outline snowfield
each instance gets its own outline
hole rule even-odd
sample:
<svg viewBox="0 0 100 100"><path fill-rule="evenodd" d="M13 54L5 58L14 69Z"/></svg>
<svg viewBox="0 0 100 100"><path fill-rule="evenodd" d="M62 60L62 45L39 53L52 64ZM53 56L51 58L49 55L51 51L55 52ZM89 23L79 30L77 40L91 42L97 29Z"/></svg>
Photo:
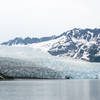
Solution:
<svg viewBox="0 0 100 100"><path fill-rule="evenodd" d="M66 76L71 78L74 79L99 79L100 77L100 63L93 63L76 59L75 59L68 57L63 57L53 56L51 55L47 52L46 51L51 44L48 46L44 43L39 43L35 44L29 45L24 46L26 45L8 46L0 46L0 73L2 73L10 76L25 77L45 78L66 78ZM49 43L52 43L53 41L52 39L52 42Z"/></svg>

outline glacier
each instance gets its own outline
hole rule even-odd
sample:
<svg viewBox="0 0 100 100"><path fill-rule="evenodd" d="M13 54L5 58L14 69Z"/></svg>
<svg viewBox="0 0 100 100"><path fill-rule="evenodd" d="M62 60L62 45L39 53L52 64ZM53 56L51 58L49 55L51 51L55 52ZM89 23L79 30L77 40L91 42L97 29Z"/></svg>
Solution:
<svg viewBox="0 0 100 100"><path fill-rule="evenodd" d="M75 59L68 57L63 57L53 56L49 54L50 53L44 51L39 48L34 48L29 45L11 46L2 46L1 44L0 49L0 73L6 74L7 75L21 77L21 76L26 77L24 76L29 77L31 72L31 77L35 76L37 79L37 77L40 78L60 78L64 79L68 77L70 77L72 79L100 79L100 63L94 63L81 60L77 59ZM9 64L10 67L7 67L8 64ZM33 69L33 65L34 67L36 69ZM41 71L42 73L42 74L40 73ZM8 60L8 63L7 62Z"/></svg>

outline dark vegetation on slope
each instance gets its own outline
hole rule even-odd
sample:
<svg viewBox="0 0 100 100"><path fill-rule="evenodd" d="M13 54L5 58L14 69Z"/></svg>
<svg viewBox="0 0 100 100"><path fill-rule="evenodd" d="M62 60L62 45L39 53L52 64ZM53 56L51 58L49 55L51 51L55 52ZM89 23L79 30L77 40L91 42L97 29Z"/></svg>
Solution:
<svg viewBox="0 0 100 100"><path fill-rule="evenodd" d="M0 80L3 80L14 79L13 77L10 77L0 73Z"/></svg>

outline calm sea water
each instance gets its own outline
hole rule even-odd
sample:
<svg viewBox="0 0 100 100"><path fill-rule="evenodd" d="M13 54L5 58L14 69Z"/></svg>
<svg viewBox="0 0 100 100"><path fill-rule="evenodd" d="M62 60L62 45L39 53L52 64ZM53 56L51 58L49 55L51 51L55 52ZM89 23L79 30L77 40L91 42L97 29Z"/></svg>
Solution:
<svg viewBox="0 0 100 100"><path fill-rule="evenodd" d="M16 80L14 81L0 81L0 100L100 100L100 80Z"/></svg>

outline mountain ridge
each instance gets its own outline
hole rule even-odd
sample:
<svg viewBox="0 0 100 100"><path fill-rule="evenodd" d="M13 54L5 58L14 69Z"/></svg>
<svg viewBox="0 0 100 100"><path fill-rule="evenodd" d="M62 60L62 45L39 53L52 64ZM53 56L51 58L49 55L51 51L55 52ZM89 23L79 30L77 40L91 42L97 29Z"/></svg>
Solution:
<svg viewBox="0 0 100 100"><path fill-rule="evenodd" d="M27 37L23 39L24 38L18 37L17 37L13 39L6 42L1 43L1 45L8 45L9 46L21 44L25 45L29 44L42 42L54 39L55 36L52 36L48 37L43 37L39 38L35 37L33 38Z"/></svg>
<svg viewBox="0 0 100 100"><path fill-rule="evenodd" d="M87 28L85 29L75 28L71 30L69 30L57 36L46 37L38 38L30 38L28 37L22 40L21 38L16 38L13 40L11 40L7 42L2 43L2 45L7 45L9 46L21 44L27 45L28 44L33 44L34 46L34 43L46 42L47 44L45 45L48 45L50 44L50 48L49 46L48 53L49 53L54 56L68 56L76 59L80 59L89 61L94 62L94 61L99 62L100 62L100 30L99 28L91 29ZM50 42L53 40L53 44L52 42L51 45ZM19 41L16 41L17 40ZM49 43L48 42L49 40Z"/></svg>

